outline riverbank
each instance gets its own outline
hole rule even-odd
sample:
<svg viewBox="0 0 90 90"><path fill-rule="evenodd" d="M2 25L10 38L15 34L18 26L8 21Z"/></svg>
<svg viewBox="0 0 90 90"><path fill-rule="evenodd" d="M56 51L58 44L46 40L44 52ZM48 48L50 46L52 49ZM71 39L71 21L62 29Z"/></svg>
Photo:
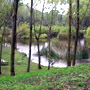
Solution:
<svg viewBox="0 0 90 90"><path fill-rule="evenodd" d="M21 74L26 73L27 69L27 64L28 60L27 56L23 53L21 53L17 51L15 51L15 68L16 74ZM7 62L8 60L9 65L5 66L2 66L2 76L5 76L10 75L10 54L11 50L10 47L3 47L2 59L6 60ZM32 62L31 63L31 71L37 71L38 69L38 64L36 64ZM45 68L44 66L43 68Z"/></svg>
<svg viewBox="0 0 90 90"><path fill-rule="evenodd" d="M39 71L32 71L29 73L28 73L17 75L14 77L9 76L5 77L1 77L0 80L0 90L90 90L90 64L85 64L81 65L72 67L60 68L53 68L50 70L49 71L44 69Z"/></svg>

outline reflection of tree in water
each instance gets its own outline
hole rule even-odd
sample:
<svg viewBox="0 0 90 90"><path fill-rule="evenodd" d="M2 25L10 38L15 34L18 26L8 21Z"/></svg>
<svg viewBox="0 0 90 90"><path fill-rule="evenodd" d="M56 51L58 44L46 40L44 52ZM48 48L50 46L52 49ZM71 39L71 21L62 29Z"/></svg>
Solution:
<svg viewBox="0 0 90 90"><path fill-rule="evenodd" d="M67 51L68 45L67 47L68 43L66 40L62 40L64 41L57 41L51 45L53 46L51 47L54 52L61 56L63 55L63 56L67 57ZM85 40L83 39L78 41L77 54L77 59L87 59L88 57L89 51L88 53L88 48L86 47ZM72 40L71 45L72 45L71 48L71 57L73 57L73 53L74 43Z"/></svg>

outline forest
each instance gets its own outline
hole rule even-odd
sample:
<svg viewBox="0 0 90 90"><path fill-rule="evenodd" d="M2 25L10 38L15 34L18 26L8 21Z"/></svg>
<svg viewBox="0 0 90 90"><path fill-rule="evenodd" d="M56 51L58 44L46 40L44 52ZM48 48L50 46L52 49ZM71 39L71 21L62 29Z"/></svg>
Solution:
<svg viewBox="0 0 90 90"><path fill-rule="evenodd" d="M90 90L90 36L90 0L0 0L0 90Z"/></svg>

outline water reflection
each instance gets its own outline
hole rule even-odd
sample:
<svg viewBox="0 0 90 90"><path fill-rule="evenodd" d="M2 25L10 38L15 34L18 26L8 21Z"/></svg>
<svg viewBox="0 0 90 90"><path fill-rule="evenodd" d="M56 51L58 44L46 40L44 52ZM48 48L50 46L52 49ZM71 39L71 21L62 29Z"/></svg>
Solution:
<svg viewBox="0 0 90 90"><path fill-rule="evenodd" d="M28 45L24 45L19 43L17 45L17 49L18 51L26 54L28 58L29 54L29 46ZM37 46L36 45L32 45L32 46L31 50L32 48L31 58L32 62L37 63L38 63L38 56L36 55L37 51ZM65 61L60 60L60 61L54 63L53 67L66 67L67 66ZM46 66L48 66L48 60L45 56L41 56L41 65ZM48 45L47 41L44 45L40 45L40 51L43 47L47 47Z"/></svg>
<svg viewBox="0 0 90 90"><path fill-rule="evenodd" d="M67 49L68 45L67 47L68 44L67 43L69 42L65 41L61 41L57 43L56 42L56 46L55 43L53 46L53 43L51 48L54 49L55 52L61 54L59 55L64 54L65 54L66 51L67 53ZM18 51L26 54L27 56L28 58L29 56L29 45L24 44L20 43L17 43L17 49ZM38 59L37 52L38 50L36 45L32 45L32 46L31 50L32 48L31 57L32 62L37 63L38 63ZM53 67L66 67L67 65L67 64L64 60L60 60L55 62L54 61ZM44 57L46 56L41 56L41 65L46 66L48 66L48 58ZM80 49L85 47L85 40L83 39L79 41L78 44L78 50L80 50ZM88 60L79 60L81 61L76 60L76 65L84 63L89 63L90 61ZM46 42L40 45L40 51L43 47L46 48L48 47L48 43ZM71 47L72 49L73 47L73 42ZM90 54L90 51L87 52ZM6 45L11 46L9 44Z"/></svg>

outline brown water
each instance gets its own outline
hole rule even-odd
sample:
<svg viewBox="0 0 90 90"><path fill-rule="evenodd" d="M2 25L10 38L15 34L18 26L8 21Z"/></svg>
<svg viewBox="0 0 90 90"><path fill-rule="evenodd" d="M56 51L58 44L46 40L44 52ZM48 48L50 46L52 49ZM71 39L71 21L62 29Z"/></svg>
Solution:
<svg viewBox="0 0 90 90"><path fill-rule="evenodd" d="M57 53L61 55L61 54L66 52L67 50L67 41L61 41L57 43L55 44L57 45L53 44L52 45L52 49ZM17 49L18 51L26 54L28 58L29 54L29 45L20 43L17 43ZM34 43L34 45L32 45L32 51L31 56L32 62L37 63L38 63L38 56L36 55L37 53L37 47ZM54 64L53 63L53 67L66 67L67 65L67 63L63 60L56 61L52 60ZM48 66L48 60L45 56L41 56L41 65L46 66ZM78 44L78 49L86 48L85 47L85 43L84 39L83 39L79 41ZM79 60L81 61L76 60L76 65L85 63L89 63L90 62L89 59L87 60ZM47 48L48 44L47 42L44 43L40 45L40 51L43 47ZM71 47L72 49L73 47L73 42ZM90 53L90 51L87 52Z"/></svg>

